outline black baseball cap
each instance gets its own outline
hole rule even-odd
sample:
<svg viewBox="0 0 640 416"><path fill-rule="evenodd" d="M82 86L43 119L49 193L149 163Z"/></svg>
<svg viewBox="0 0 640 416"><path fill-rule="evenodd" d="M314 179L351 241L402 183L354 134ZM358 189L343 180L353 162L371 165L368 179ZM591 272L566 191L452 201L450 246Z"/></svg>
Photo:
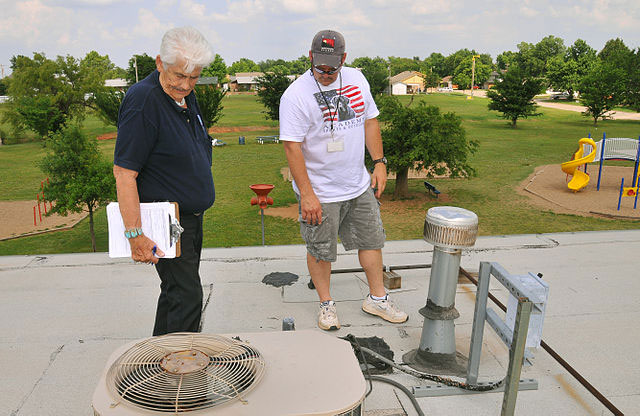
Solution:
<svg viewBox="0 0 640 416"><path fill-rule="evenodd" d="M331 30L322 30L316 34L312 42L311 51L314 65L317 66L325 65L334 68L341 66L342 58L345 51L345 44L344 37L338 32Z"/></svg>

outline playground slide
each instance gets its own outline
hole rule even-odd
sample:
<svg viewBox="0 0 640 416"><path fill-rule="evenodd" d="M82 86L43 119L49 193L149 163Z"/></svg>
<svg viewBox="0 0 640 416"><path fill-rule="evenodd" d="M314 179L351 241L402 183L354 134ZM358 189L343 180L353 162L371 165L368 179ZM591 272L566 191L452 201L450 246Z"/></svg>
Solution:
<svg viewBox="0 0 640 416"><path fill-rule="evenodd" d="M568 188L576 192L586 186L589 181L589 175L577 169L586 163L590 163L594 161L596 153L596 144L591 138L583 138L579 140L579 147L574 155L573 160L562 163L561 166L562 171L573 176L571 180L568 184ZM583 150L583 144L591 144L593 151L588 155L584 157Z"/></svg>

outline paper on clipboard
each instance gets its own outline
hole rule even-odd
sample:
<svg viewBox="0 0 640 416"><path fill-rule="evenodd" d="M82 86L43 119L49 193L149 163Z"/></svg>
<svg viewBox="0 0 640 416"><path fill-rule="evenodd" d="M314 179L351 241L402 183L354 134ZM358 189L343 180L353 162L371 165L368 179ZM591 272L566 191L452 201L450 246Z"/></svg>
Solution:
<svg viewBox="0 0 640 416"><path fill-rule="evenodd" d="M173 202L156 202L152 203L140 203L140 213L143 233L156 243L157 247L165 253L164 258L174 258L180 256L180 242L179 233L175 232L179 225L179 212L177 203ZM129 241L124 235L125 228L117 202L110 202L107 207L107 212L109 236L109 257L113 258L124 257L131 257L131 251Z"/></svg>

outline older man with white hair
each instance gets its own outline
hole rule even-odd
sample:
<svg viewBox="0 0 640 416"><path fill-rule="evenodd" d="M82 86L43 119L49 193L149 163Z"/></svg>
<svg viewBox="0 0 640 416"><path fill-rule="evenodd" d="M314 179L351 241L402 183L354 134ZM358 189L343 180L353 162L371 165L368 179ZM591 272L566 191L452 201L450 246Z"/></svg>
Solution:
<svg viewBox="0 0 640 416"><path fill-rule="evenodd" d="M163 37L159 54L156 58L157 70L128 90L120 108L117 138L114 155L114 172L120 209L134 261L155 264L161 282L153 336L174 332L197 332L200 324L202 303L202 290L199 267L202 244L202 214L214 203L215 193L211 169L211 142L193 91L202 69L212 61L214 56L210 45L200 32L190 26L168 30ZM184 231L181 236L181 256L167 260L153 241L143 234L141 227L140 202L170 201L179 203L180 221Z"/></svg>

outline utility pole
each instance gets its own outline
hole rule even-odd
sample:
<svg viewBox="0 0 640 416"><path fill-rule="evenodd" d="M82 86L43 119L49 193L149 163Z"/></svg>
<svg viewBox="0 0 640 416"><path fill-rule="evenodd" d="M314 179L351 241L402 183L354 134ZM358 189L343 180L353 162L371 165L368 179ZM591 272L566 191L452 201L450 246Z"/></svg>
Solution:
<svg viewBox="0 0 640 416"><path fill-rule="evenodd" d="M473 94L475 78L475 63L476 57L478 58L481 56L479 55L473 55L472 60L472 73L471 88L471 92L470 96L471 100L473 98Z"/></svg>
<svg viewBox="0 0 640 416"><path fill-rule="evenodd" d="M134 54L134 62L135 74L136 84L138 81L138 71L137 62L137 58Z"/></svg>
<svg viewBox="0 0 640 416"><path fill-rule="evenodd" d="M4 76L4 65L2 64L0 64L0 70L1 74L0 79L4 78L5 74Z"/></svg>

